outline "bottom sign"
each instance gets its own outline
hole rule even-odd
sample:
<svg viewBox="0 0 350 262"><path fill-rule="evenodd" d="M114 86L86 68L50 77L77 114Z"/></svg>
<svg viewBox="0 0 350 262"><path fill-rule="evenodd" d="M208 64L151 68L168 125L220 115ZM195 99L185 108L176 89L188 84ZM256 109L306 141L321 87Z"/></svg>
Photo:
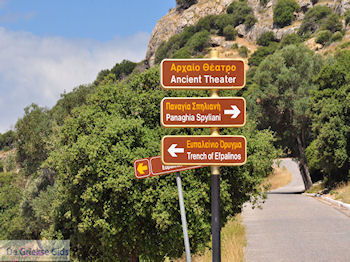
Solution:
<svg viewBox="0 0 350 262"><path fill-rule="evenodd" d="M246 163L247 157L247 145L246 138L242 136L165 136L162 140L162 163L169 165L210 165L227 166L242 165Z"/></svg>
<svg viewBox="0 0 350 262"><path fill-rule="evenodd" d="M162 163L161 156L156 156L154 157L147 158L136 160L134 163L135 176L140 179L155 176L167 174L186 170L194 169L202 167L203 166L182 166L176 165L168 166L170 165L165 165Z"/></svg>

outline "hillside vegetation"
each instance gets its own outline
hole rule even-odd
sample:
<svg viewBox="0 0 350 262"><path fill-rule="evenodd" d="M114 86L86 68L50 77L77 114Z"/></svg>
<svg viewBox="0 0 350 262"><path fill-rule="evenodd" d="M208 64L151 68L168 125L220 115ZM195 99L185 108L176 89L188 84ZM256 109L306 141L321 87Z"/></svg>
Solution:
<svg viewBox="0 0 350 262"><path fill-rule="evenodd" d="M0 136L0 150L16 149L11 156L0 160L0 239L70 239L74 261L162 261L166 258L180 258L184 251L175 177L170 175L140 180L134 178L133 160L159 155L161 137L165 135L192 135L208 134L208 129L166 129L159 126L160 102L164 97L208 96L208 91L164 91L159 85L159 65L143 70L141 64L125 60L111 69L101 70L93 84L79 86L69 93L63 94L54 107L49 109L33 104L25 108L24 115L16 124L14 130ZM350 20L347 16L341 17L328 8L315 6L307 11L298 32L287 35L280 40L271 32L266 32L259 37L256 51L252 53L244 46L231 46L248 59L247 86L240 91L222 91L221 96L244 96L247 101L248 120L245 127L237 129L222 129L220 133L244 135L248 142L248 160L246 165L239 167L221 167L221 216L223 225L241 211L242 206L247 200L257 204L263 197L260 187L261 182L271 173L273 160L281 155L298 157L306 185L318 179L325 179L328 184L333 185L350 180L350 44L344 42L328 56L323 56L308 48L305 43L317 36L324 47L344 36L346 32L341 22ZM188 27L162 44L156 52L157 62L165 58L204 57L211 48L225 48L212 45L211 38L217 36L224 38L225 43L233 43L239 36L235 28L242 24L248 28L256 22L252 9L246 1L234 1L227 9L226 13L202 18L196 25ZM210 190L209 167L182 172L182 174L192 252L204 251L210 239ZM291 5L285 0L282 6ZM282 16L283 10L275 13Z"/></svg>

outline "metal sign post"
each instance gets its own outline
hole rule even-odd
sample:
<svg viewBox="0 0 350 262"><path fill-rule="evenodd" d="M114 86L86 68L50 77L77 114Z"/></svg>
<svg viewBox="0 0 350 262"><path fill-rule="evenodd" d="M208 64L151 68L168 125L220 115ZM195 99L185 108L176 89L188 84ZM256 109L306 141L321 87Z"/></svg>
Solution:
<svg viewBox="0 0 350 262"><path fill-rule="evenodd" d="M212 217L211 215L212 247L212 262L221 262L221 233L220 210L220 166L211 166L211 211ZM211 136L220 136L219 128L215 127L211 129ZM218 90L213 89L215 90L211 90L211 97L215 98L219 97ZM210 53L211 58L217 58L219 53L215 50Z"/></svg>
<svg viewBox="0 0 350 262"><path fill-rule="evenodd" d="M183 233L184 237L184 241L186 257L186 262L191 262L191 258L190 247L188 232L187 227L187 223L185 210L183 194L182 187L181 177L179 172L177 172L176 175L176 179L178 190L179 201L180 209L182 224Z"/></svg>

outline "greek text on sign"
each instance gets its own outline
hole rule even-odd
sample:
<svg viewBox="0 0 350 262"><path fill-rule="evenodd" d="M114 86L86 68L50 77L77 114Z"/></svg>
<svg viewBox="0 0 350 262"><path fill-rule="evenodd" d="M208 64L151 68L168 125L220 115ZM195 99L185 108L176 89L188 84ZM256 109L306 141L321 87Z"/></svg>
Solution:
<svg viewBox="0 0 350 262"><path fill-rule="evenodd" d="M244 98L236 97L227 97L223 98L164 98L161 103L161 122L163 126L168 127L240 127L244 125L246 121L246 103Z"/></svg>
<svg viewBox="0 0 350 262"><path fill-rule="evenodd" d="M143 178L151 177L156 176L163 175L176 172L200 168L202 166L182 166L176 165L168 166L170 165L165 165L162 163L161 156L155 156L149 158L139 159L135 161L134 162L134 166L135 176L140 179Z"/></svg>
<svg viewBox="0 0 350 262"><path fill-rule="evenodd" d="M164 164L183 165L211 165L228 166L241 165L245 164L247 157L247 143L245 137L241 136L165 136L162 140L162 161Z"/></svg>
<svg viewBox="0 0 350 262"><path fill-rule="evenodd" d="M179 89L187 89L191 88L200 89L210 89L214 88L219 89L237 89L242 88L245 84L245 66L243 60L215 59L164 59L161 64L161 83L164 88Z"/></svg>

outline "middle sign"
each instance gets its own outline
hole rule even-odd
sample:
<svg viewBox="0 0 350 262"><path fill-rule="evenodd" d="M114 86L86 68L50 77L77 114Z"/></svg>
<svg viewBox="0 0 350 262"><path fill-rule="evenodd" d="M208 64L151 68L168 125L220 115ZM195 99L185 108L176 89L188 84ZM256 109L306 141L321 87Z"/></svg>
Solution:
<svg viewBox="0 0 350 262"><path fill-rule="evenodd" d="M186 98L164 98L161 103L161 124L165 127L240 127L245 125L246 119L246 102L244 98L236 97L214 98L192 98L188 97Z"/></svg>

